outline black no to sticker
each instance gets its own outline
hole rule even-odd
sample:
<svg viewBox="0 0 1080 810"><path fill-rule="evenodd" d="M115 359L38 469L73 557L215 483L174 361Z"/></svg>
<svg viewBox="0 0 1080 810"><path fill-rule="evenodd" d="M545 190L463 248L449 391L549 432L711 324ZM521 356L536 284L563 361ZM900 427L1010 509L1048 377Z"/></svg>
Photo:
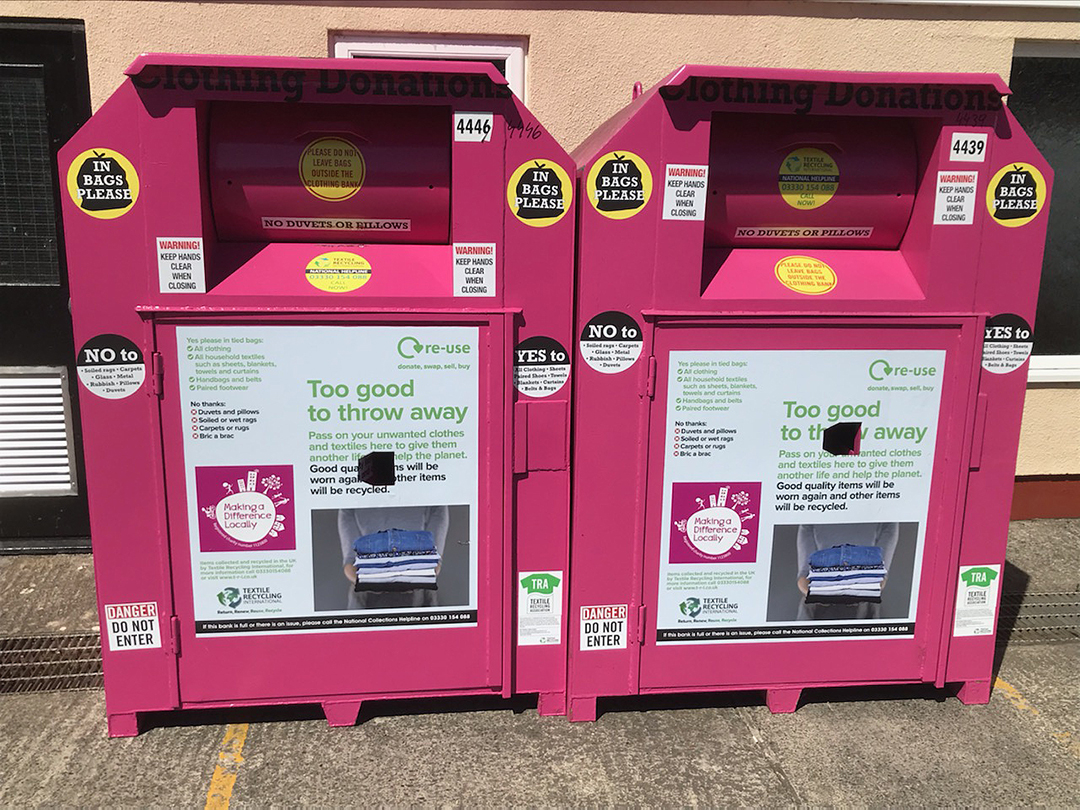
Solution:
<svg viewBox="0 0 1080 810"><path fill-rule="evenodd" d="M619 373L629 368L636 362L642 351L643 339L642 329L636 320L628 314L616 311L607 311L593 317L585 326L581 333L579 345L582 357L589 366L599 372L607 374Z"/></svg>
<svg viewBox="0 0 1080 810"><path fill-rule="evenodd" d="M514 385L519 392L525 395L538 398L552 395L562 388L569 378L570 362L568 353L564 346L554 339L546 336L534 336L520 342L514 349Z"/></svg>
<svg viewBox="0 0 1080 810"><path fill-rule="evenodd" d="M1026 362L1032 351L1034 333L1029 323L1021 316L1009 313L1004 313L991 317L986 321L982 361L983 368L991 373L1004 374L1016 370Z"/></svg>
<svg viewBox="0 0 1080 810"><path fill-rule="evenodd" d="M78 378L85 389L92 394L107 399L122 399L135 392L145 380L145 365L142 352L136 344L125 337L113 334L102 334L88 340L79 351L76 360Z"/></svg>

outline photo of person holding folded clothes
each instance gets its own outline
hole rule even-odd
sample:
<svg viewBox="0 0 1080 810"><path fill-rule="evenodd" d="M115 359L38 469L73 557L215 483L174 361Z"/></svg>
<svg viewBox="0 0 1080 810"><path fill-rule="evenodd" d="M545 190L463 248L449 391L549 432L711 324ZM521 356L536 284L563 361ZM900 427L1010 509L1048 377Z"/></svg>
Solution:
<svg viewBox="0 0 1080 810"><path fill-rule="evenodd" d="M886 585L899 537L899 524L895 522L877 523L829 524L803 524L799 526L796 541L798 560L798 575L797 586L804 596L797 619L801 621L831 619L876 619L880 617L881 594Z"/></svg>
<svg viewBox="0 0 1080 810"><path fill-rule="evenodd" d="M344 572L351 585L348 594L348 610L431 607L438 606L437 578L441 568L449 525L449 508L445 506L410 506L402 507L351 508L338 510L337 521Z"/></svg>

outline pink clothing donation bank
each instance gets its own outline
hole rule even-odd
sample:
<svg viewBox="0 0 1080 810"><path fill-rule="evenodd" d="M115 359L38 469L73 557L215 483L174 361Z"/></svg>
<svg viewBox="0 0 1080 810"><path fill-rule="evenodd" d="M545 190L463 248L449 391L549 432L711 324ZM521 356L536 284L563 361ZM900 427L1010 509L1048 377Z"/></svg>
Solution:
<svg viewBox="0 0 1080 810"><path fill-rule="evenodd" d="M598 697L633 694L762 689L773 712L793 711L804 687L912 683L958 686L963 702L987 702L1012 485L1052 174L1003 102L1008 90L996 75L857 73L690 66L680 68L615 115L575 152L581 191L576 300L579 361L575 367L569 694L571 720L594 719Z"/></svg>
<svg viewBox="0 0 1080 810"><path fill-rule="evenodd" d="M70 268L110 735L135 735L143 712L241 705L320 703L331 725L352 725L364 699L538 693L543 713L564 713L569 500L569 438L574 210L573 163L488 63L143 55L128 68L126 80L60 153Z"/></svg>

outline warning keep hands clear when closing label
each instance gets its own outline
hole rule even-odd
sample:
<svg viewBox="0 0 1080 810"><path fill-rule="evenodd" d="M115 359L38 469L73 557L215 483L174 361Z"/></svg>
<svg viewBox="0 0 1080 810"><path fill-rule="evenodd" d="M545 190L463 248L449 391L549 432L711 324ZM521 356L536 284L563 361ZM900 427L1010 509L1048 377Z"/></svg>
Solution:
<svg viewBox="0 0 1080 810"><path fill-rule="evenodd" d="M972 224L974 220L974 204L978 180L978 172L974 171L954 172L938 172L938 178L933 221L935 225Z"/></svg>
<svg viewBox="0 0 1080 810"><path fill-rule="evenodd" d="M492 243L453 243L453 280L455 297L490 297L496 295L496 245Z"/></svg>
<svg viewBox="0 0 1080 810"><path fill-rule="evenodd" d="M665 185L663 211L663 220L702 220L705 216L706 191L708 172L708 165L694 165L668 164L665 168Z"/></svg>

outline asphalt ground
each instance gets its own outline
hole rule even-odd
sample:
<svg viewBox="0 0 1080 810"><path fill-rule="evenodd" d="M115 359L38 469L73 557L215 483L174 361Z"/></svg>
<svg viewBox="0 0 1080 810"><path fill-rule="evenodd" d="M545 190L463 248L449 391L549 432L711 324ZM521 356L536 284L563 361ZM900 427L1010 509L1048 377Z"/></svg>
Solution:
<svg viewBox="0 0 1080 810"><path fill-rule="evenodd" d="M810 690L795 714L770 715L759 692L607 701L596 723L570 723L560 717L538 717L533 700L396 701L365 705L357 727L330 729L316 707L157 714L138 738L110 740L105 737L104 700L101 690L0 694L0 806L82 805L253 806L278 805L614 805L1076 806L1080 795L1080 642L1033 643L1012 637L1001 651L991 703L968 707L941 691L923 687ZM97 628L88 556L0 558L0 633L80 633ZM1012 524L1005 591L1080 593L1080 521L1028 521Z"/></svg>

